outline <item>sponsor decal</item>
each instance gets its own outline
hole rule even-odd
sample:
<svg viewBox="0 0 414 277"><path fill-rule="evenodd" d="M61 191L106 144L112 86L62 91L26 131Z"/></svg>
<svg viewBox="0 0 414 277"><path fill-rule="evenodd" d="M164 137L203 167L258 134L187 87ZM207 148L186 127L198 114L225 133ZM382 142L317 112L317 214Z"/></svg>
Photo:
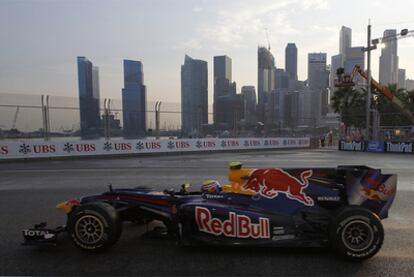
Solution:
<svg viewBox="0 0 414 277"><path fill-rule="evenodd" d="M208 199L223 199L224 197L224 195L216 194L204 194L204 196Z"/></svg>
<svg viewBox="0 0 414 277"><path fill-rule="evenodd" d="M24 236L29 237L44 237L49 234L51 234L46 230L35 230L27 229L23 231Z"/></svg>
<svg viewBox="0 0 414 277"><path fill-rule="evenodd" d="M364 150L364 146L363 142L357 142L355 141L348 143L344 141L342 141L340 142L341 148L339 149L343 150L352 151L362 151Z"/></svg>
<svg viewBox="0 0 414 277"><path fill-rule="evenodd" d="M39 141L26 142L2 141L0 147L0 159L17 158L34 158L68 156L95 155L115 154L140 153L164 153L186 151L217 151L230 149L269 148L304 147L309 145L309 138L249 138L227 139L206 138L206 139L196 138L198 139L180 139L158 140L152 139L124 140L120 139L103 141L99 140L84 141L80 140L66 141L59 141L37 142Z"/></svg>
<svg viewBox="0 0 414 277"><path fill-rule="evenodd" d="M114 150L119 151L128 151L132 150L132 146L131 143L114 143Z"/></svg>
<svg viewBox="0 0 414 277"><path fill-rule="evenodd" d="M285 234L285 232L284 227L273 227L273 235L280 235Z"/></svg>
<svg viewBox="0 0 414 277"><path fill-rule="evenodd" d="M221 147L225 148L228 147L238 147L242 144L240 142L240 145L238 140L222 140L221 143Z"/></svg>
<svg viewBox="0 0 414 277"><path fill-rule="evenodd" d="M19 147L19 153L21 153L25 155L29 153L40 154L55 153L56 151L56 146L53 144L44 144L38 145L40 144L33 144L33 145L22 143Z"/></svg>
<svg viewBox="0 0 414 277"><path fill-rule="evenodd" d="M195 209L195 219L197 223L199 230L206 233L218 236L222 235L228 237L238 238L242 238L265 239L270 238L270 229L269 219L260 217L258 223L253 223L250 217L243 215L237 214L233 212L229 212L229 218L226 220L222 220L218 218L212 217L211 212L206 208L197 206Z"/></svg>
<svg viewBox="0 0 414 277"><path fill-rule="evenodd" d="M144 149L145 147L143 142L140 141L136 143L136 150L140 150L139 151Z"/></svg>
<svg viewBox="0 0 414 277"><path fill-rule="evenodd" d="M300 175L300 180L281 169L276 168L274 169L259 169L252 171L248 179L242 186L243 189L252 191L266 198L271 199L275 198L281 193L285 194L290 199L301 202L303 204L309 206L313 206L314 202L312 198L306 195L303 190L309 186L308 179L312 176L313 172L312 170L303 171Z"/></svg>
<svg viewBox="0 0 414 277"><path fill-rule="evenodd" d="M317 199L317 201L340 201L340 196L318 196Z"/></svg>
<svg viewBox="0 0 414 277"><path fill-rule="evenodd" d="M20 145L19 148L19 153L25 154L24 155L29 153L31 152L30 145L26 144L25 145L24 143Z"/></svg>
<svg viewBox="0 0 414 277"><path fill-rule="evenodd" d="M386 145L387 152L394 152L407 153L411 153L412 151L412 144L411 142L407 143L401 142L403 143L397 143L387 142Z"/></svg>
<svg viewBox="0 0 414 277"><path fill-rule="evenodd" d="M156 142L156 141L154 142L145 142L145 148L148 149L160 149L161 147L161 146L160 142Z"/></svg>
<svg viewBox="0 0 414 277"><path fill-rule="evenodd" d="M249 147L256 147L261 145L260 140L245 140L244 142L244 146Z"/></svg>
<svg viewBox="0 0 414 277"><path fill-rule="evenodd" d="M295 238L295 235L291 234L287 234L285 235L281 235L273 236L272 239L274 241L284 240L293 239Z"/></svg>
<svg viewBox="0 0 414 277"><path fill-rule="evenodd" d="M105 142L103 148L103 150L107 151L111 151L113 148L112 143L108 142Z"/></svg>
<svg viewBox="0 0 414 277"><path fill-rule="evenodd" d="M7 155L9 153L8 146L0 146L0 155Z"/></svg>
<svg viewBox="0 0 414 277"><path fill-rule="evenodd" d="M73 144L72 144L68 142L69 143L65 143L63 151L68 152L66 153L70 153L74 151L74 147Z"/></svg>
<svg viewBox="0 0 414 277"><path fill-rule="evenodd" d="M66 142L63 147L63 151L68 153L75 152L79 152L77 153L84 152L93 152L97 149L96 148L95 144L81 143L73 144L69 142Z"/></svg>
<svg viewBox="0 0 414 277"><path fill-rule="evenodd" d="M367 151L370 152L384 152L384 142L382 141L374 140L370 140L372 141L368 141L367 147Z"/></svg>

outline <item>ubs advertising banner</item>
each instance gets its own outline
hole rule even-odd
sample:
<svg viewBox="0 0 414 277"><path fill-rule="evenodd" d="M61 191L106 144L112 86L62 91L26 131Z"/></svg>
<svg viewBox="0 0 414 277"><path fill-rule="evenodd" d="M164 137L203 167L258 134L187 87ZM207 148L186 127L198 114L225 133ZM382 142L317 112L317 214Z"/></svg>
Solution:
<svg viewBox="0 0 414 277"><path fill-rule="evenodd" d="M385 144L387 153L388 152L407 153L412 153L413 151L413 143L411 142L386 142Z"/></svg>
<svg viewBox="0 0 414 277"><path fill-rule="evenodd" d="M154 140L126 140L122 139L87 141L50 141L46 142L38 141L30 141L12 142L0 141L0 160L9 159L43 158L58 157L92 156L109 155L139 154L142 153L163 153L215 151L261 149L307 148L310 147L310 139L306 137L300 138L245 138L225 139L217 138L195 139Z"/></svg>

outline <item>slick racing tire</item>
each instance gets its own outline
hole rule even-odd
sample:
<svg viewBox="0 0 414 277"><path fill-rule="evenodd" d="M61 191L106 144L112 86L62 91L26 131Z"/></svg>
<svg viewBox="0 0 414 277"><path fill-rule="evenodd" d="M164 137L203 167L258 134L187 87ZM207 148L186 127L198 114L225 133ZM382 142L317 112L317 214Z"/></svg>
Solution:
<svg viewBox="0 0 414 277"><path fill-rule="evenodd" d="M115 243L116 243L120 236L122 231L122 224L119 216L115 208L108 204L101 202L92 203L79 206L71 213L68 219L67 226L68 232L73 243L79 248L87 252L99 252L107 249Z"/></svg>
<svg viewBox="0 0 414 277"><path fill-rule="evenodd" d="M367 209L355 206L351 206L342 209L337 213L330 225L330 241L332 246L337 253L342 256L355 261L367 259L375 255L380 249L383 243L384 237L384 232L382 224L378 216Z"/></svg>

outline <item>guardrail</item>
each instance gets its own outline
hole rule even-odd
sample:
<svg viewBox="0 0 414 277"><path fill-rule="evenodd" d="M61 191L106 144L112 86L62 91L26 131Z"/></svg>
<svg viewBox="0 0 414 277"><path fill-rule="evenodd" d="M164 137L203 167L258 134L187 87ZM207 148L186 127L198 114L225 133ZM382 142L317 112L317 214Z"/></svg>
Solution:
<svg viewBox="0 0 414 277"><path fill-rule="evenodd" d="M0 160L15 159L46 158L61 157L93 156L142 154L155 153L203 152L237 150L280 149L293 148L310 148L310 140L308 137L294 138L277 138L216 138L194 139L184 139L160 140L150 139L134 140L120 139L87 141L89 140L69 141L28 141L12 142L0 141Z"/></svg>
<svg viewBox="0 0 414 277"><path fill-rule="evenodd" d="M339 150L346 151L372 152L381 152L404 153L414 153L413 148L413 142L388 142L377 140L371 140L369 141L353 141L349 142L343 141L339 141Z"/></svg>

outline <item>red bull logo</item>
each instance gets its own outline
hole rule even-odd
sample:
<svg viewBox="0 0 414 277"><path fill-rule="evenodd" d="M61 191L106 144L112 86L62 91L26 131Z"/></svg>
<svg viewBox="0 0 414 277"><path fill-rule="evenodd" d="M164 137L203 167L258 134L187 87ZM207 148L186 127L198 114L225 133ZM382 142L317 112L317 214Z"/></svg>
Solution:
<svg viewBox="0 0 414 277"><path fill-rule="evenodd" d="M221 235L228 237L239 238L244 238L263 239L270 238L269 223L269 219L260 217L258 223L252 223L250 217L244 215L240 215L233 212L229 212L229 219L222 221L221 219L212 217L211 213L207 208L201 207L195 207L195 219L197 223L198 227L200 231L218 236Z"/></svg>
<svg viewBox="0 0 414 277"><path fill-rule="evenodd" d="M252 171L247 181L242 186L243 189L252 191L264 197L271 199L275 198L281 193L285 194L290 199L298 201L308 206L313 206L314 202L312 198L306 195L303 190L309 185L308 180L313 174L312 170L303 171L300 175L300 180L281 169L274 168L276 169L259 169Z"/></svg>

